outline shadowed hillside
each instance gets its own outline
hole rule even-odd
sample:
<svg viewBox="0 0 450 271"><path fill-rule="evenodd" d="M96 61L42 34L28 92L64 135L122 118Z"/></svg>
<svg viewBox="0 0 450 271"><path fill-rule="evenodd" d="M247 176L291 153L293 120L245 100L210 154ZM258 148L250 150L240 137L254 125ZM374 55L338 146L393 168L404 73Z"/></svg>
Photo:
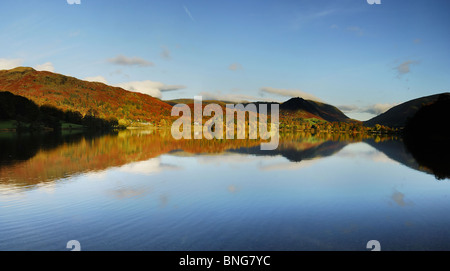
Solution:
<svg viewBox="0 0 450 271"><path fill-rule="evenodd" d="M437 101L429 105L423 107L410 119L405 128L404 135L404 140L408 149L417 161L422 165L430 169L435 174L436 178L441 179L450 178L450 94L443 94L438 97Z"/></svg>
<svg viewBox="0 0 450 271"><path fill-rule="evenodd" d="M410 117L411 119L415 114L422 106L433 103L438 99L441 94L437 94L416 99L403 103L392 108L386 112L369 120L363 123L367 126L372 127L378 124L391 127L404 127ZM450 95L450 93L442 93L445 95Z"/></svg>

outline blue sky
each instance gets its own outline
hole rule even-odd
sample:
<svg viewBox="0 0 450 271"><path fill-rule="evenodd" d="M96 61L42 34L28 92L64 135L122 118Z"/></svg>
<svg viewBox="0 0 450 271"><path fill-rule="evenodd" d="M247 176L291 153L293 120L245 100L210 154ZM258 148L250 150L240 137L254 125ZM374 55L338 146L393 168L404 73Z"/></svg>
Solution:
<svg viewBox="0 0 450 271"><path fill-rule="evenodd" d="M338 106L350 116L362 120L368 119L394 105L418 97L450 91L450 2L443 0L381 0L381 5L369 5L366 0L226 1L193 1L81 0L69 5L72 0L1 0L0 5L0 69L8 69L17 66L27 66L72 76L82 79L99 81L152 95L163 99L192 98L196 95L227 100L269 100L284 101L293 96L315 99Z"/></svg>

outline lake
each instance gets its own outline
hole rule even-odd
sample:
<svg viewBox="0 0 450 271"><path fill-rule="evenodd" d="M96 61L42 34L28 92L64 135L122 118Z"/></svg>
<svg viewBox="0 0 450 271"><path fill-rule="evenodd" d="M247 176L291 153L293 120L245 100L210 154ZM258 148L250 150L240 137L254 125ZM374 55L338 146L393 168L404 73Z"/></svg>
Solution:
<svg viewBox="0 0 450 271"><path fill-rule="evenodd" d="M262 151L259 147L260 142L249 140L174 140L167 130L136 130L104 134L44 134L40 135L0 133L0 250L54 250L67 251L66 245L69 240L78 240L82 250L207 251L212 250L251 251L367 250L366 245L369 240L379 240L382 250L450 250L450 184L448 178L436 178L432 169L417 162L398 137L387 138L341 135L310 135L302 133L282 134L278 150Z"/></svg>

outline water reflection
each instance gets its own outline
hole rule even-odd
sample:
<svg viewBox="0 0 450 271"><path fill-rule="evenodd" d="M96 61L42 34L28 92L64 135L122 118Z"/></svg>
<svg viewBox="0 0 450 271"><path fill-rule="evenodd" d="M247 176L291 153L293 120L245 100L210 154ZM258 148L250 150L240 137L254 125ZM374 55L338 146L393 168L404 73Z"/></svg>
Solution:
<svg viewBox="0 0 450 271"><path fill-rule="evenodd" d="M390 159L417 170L432 174L432 170L419 164L409 152L401 140L397 138L373 138L361 135L353 136L346 134L327 134L313 135L301 133L281 134L279 146L275 151L261 151L259 140L174 140L167 130L154 130L138 131L124 131L100 135L84 134L59 134L37 135L26 134L18 135L4 133L0 135L0 184L21 187L27 187L70 177L89 172L100 176L102 171L112 167L117 167L121 172L133 174L149 175L166 170L179 170L179 165L161 163L160 156L164 154L179 156L206 155L208 161L213 161L212 157L220 155L220 162L226 162L227 156L229 161L244 162L245 157L284 157L289 161L260 166L263 171L297 169L306 167L318 159L334 155L350 144L358 142L364 142L385 155L374 153L380 159ZM132 191L124 191L116 194L125 195L132 195ZM231 155L241 154L238 158Z"/></svg>
<svg viewBox="0 0 450 271"><path fill-rule="evenodd" d="M99 135L27 135L3 137L0 172L0 250L63 250L68 240L79 240L85 250L319 250L364 250L368 240L379 240L385 249L448 249L450 217L442 214L449 213L449 188L445 182L428 182L434 178L421 172L432 173L418 164L406 150L401 140L394 138L373 138L365 136L290 133L281 135L278 149L271 151L261 151L257 140L212 141L206 140L174 141L168 131L123 131L118 133Z"/></svg>

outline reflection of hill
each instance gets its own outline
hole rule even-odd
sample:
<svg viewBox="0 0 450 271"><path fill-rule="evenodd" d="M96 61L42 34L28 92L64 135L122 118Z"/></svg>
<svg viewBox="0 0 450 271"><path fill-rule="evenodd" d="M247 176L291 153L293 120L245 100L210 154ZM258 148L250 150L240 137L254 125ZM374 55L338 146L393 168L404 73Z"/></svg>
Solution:
<svg viewBox="0 0 450 271"><path fill-rule="evenodd" d="M376 142L372 139L368 139L363 141L383 153L391 159L400 163L416 170L420 170L420 166L414 159L407 151L405 146L402 141L398 140Z"/></svg>
<svg viewBox="0 0 450 271"><path fill-rule="evenodd" d="M33 135L10 136L1 133L0 140L0 146L2 150L0 157L0 184L8 184L16 186L31 186L45 182L49 182L84 173L103 170L113 167L120 167L136 162L147 161L166 153L203 154L211 155L227 152L266 156L282 155L290 161L295 162L330 156L338 152L351 142L359 142L363 140L393 159L414 169L430 172L420 166L406 150L401 141L376 141L360 137L350 137L346 135L335 135L321 134L313 136L304 133L281 135L278 149L271 151L261 151L259 140L174 140L168 130L161 131L122 131L118 133L94 136L79 134L62 136L57 134L45 135Z"/></svg>
<svg viewBox="0 0 450 271"><path fill-rule="evenodd" d="M43 182L47 182L86 172L104 170L111 167L119 167L133 162L144 161L175 150L182 150L192 153L219 153L232 148L249 147L259 145L258 141L242 140L216 141L212 140L183 140L177 141L172 138L169 131L140 133L125 131L116 134L109 134L98 137L82 135L64 137L53 135L51 137L26 135L18 137L3 138L0 143L3 148L0 163L0 184L13 184L21 186L32 185Z"/></svg>
<svg viewBox="0 0 450 271"><path fill-rule="evenodd" d="M450 132L450 123L448 117L450 113L450 94L444 94L431 96L426 99L420 99L417 101L422 101L427 100L431 104L420 107L417 107L416 113L412 116L404 130L404 143L399 141L391 141L376 143L369 139L366 142L384 153L389 157L411 168L432 174L438 179L442 179L449 178L450 174L449 169L449 159L450 145L448 136ZM435 101L429 101L432 97Z"/></svg>
<svg viewBox="0 0 450 271"><path fill-rule="evenodd" d="M450 178L450 143L449 139L450 129L450 94L442 94L435 103L422 107L410 120L405 128L404 132L405 143L407 148L418 162L431 170L435 175L437 179L441 179Z"/></svg>
<svg viewBox="0 0 450 271"><path fill-rule="evenodd" d="M10 165L27 160L35 156L39 150L50 150L57 147L62 144L67 143L76 142L82 139L82 133L76 133L63 136L57 133L39 134L18 134L14 133L0 133L0 169L5 166Z"/></svg>
<svg viewBox="0 0 450 271"><path fill-rule="evenodd" d="M242 153L246 154L266 156L275 156L280 155L286 158L292 162L299 162L303 160L307 160L317 158L331 156L339 151L348 144L347 142L333 141L320 141L316 142L298 141L281 141L279 146L276 150L268 151L262 151L259 147L241 148L233 150L230 150L230 152Z"/></svg>
<svg viewBox="0 0 450 271"><path fill-rule="evenodd" d="M376 143L373 139L368 139L363 141L370 145L379 151L383 153L391 159L400 163L415 170L425 172L429 174L434 174L429 168L422 165L418 163L408 150L404 143L400 140L384 141Z"/></svg>

